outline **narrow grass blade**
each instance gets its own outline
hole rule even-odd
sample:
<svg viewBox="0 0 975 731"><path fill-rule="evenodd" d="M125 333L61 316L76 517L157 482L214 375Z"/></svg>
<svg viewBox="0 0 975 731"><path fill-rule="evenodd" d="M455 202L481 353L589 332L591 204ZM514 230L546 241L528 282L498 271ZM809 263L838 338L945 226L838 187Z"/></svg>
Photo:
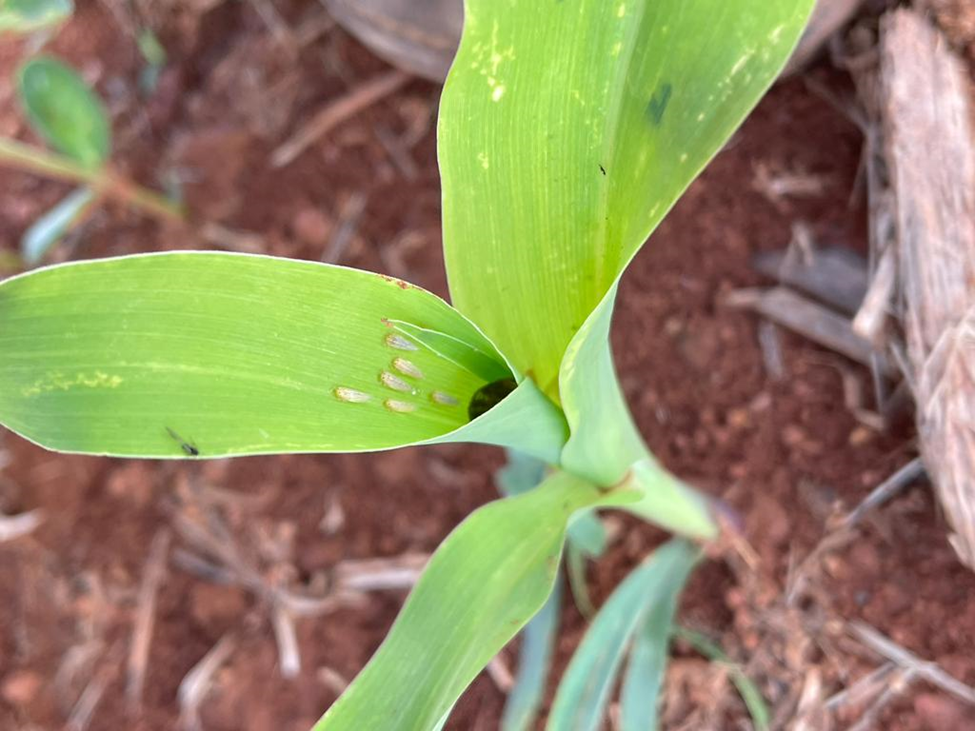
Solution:
<svg viewBox="0 0 975 731"><path fill-rule="evenodd" d="M521 633L522 643L518 659L518 668L514 684L505 703L501 724L501 731L531 731L534 727L544 696L545 687L551 668L551 660L558 633L562 594L562 581L557 578L552 592L540 611L532 619Z"/></svg>
<svg viewBox="0 0 975 731"><path fill-rule="evenodd" d="M56 243L81 220L85 217L98 197L88 188L79 188L73 192L36 220L26 231L21 241L21 252L27 266L35 266Z"/></svg>
<svg viewBox="0 0 975 731"><path fill-rule="evenodd" d="M596 731L600 726L610 694L624 656L635 634L644 624L648 615L662 602L672 601L678 595L700 553L696 547L682 540L673 540L660 548L646 561L631 572L600 610L571 661L559 686L547 726L548 731Z"/></svg>
<svg viewBox="0 0 975 731"><path fill-rule="evenodd" d="M595 606L592 601L588 586L586 571L587 563L586 553L577 545L570 543L566 546L565 567L570 590L577 609L587 620L591 620L596 614Z"/></svg>
<svg viewBox="0 0 975 731"><path fill-rule="evenodd" d="M482 377L391 327L391 320L409 322L455 337L505 367L505 360L469 321L436 296L404 282L372 273L309 262L222 253L180 252L77 263L42 269L0 282L0 423L43 446L63 451L145 457L221 456L285 452L368 451L439 440L482 441L533 450L544 459L556 461L567 432L560 411L527 379L503 401L472 422L467 415L467 401L485 384Z"/></svg>
<svg viewBox="0 0 975 731"><path fill-rule="evenodd" d="M620 731L655 731L658 727L658 704L668 658L668 649L681 587L659 600L648 613L634 640L622 685L620 697L621 722Z"/></svg>
<svg viewBox="0 0 975 731"><path fill-rule="evenodd" d="M30 59L21 69L19 75L20 98L32 126L39 135L61 152L89 168L97 168L108 159L111 147L111 128L107 111L102 103L75 71L53 58L42 56Z"/></svg>
<svg viewBox="0 0 975 731"><path fill-rule="evenodd" d="M586 574L587 560L600 557L605 552L607 541L606 531L595 508L577 513L569 527L565 564L567 576L574 602L582 615L588 619L592 618L596 612L590 596Z"/></svg>
<svg viewBox="0 0 975 731"><path fill-rule="evenodd" d="M436 726L477 673L517 633L542 606L552 591L569 517L576 511L601 499L597 489L564 473L558 473L534 490L517 497L501 499L473 513L440 545L384 642L364 670L316 726L316 731L361 731L366 728L387 731L426 731Z"/></svg>
<svg viewBox="0 0 975 731"><path fill-rule="evenodd" d="M0 34L7 32L22 34L30 33L62 22L70 16L74 9L72 0L0 0Z"/></svg>
<svg viewBox="0 0 975 731"><path fill-rule="evenodd" d="M674 631L674 636L686 642L702 655L712 661L724 664L729 669L730 677L743 701L752 720L756 731L766 731L770 728L771 720L771 713L760 690L742 670L739 665L733 662L720 647L703 634L683 627L677 627Z"/></svg>

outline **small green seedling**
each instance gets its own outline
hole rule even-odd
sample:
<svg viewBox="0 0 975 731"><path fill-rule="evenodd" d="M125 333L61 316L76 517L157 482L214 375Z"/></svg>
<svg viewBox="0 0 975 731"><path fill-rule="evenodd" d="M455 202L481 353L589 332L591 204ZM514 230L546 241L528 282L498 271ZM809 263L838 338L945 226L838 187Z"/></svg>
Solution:
<svg viewBox="0 0 975 731"><path fill-rule="evenodd" d="M145 94L151 94L158 85L160 76L167 63L167 54L165 48L156 35L151 29L145 28L138 33L137 40L138 48L146 64L140 73L139 82L141 91Z"/></svg>
<svg viewBox="0 0 975 731"><path fill-rule="evenodd" d="M782 68L806 21L813 0L578 0L552 3L467 0L464 37L442 95L437 136L442 177L444 250L453 305L393 277L318 263L222 253L189 252L134 256L51 267L0 282L0 422L47 449L124 457L205 458L289 452L366 452L419 444L471 442L504 446L518 455L497 478L506 496L477 510L449 535L433 556L380 649L315 728L324 731L441 729L461 693L497 652L527 624L522 669L504 721L506 731L533 727L559 614L553 593L564 549L597 556L605 542L595 509L622 509L678 534L633 571L596 616L558 691L547 727L555 731L596 729L620 672L622 729L647 729L653 725L677 597L701 550L719 531L705 498L657 465L632 422L615 373L608 334L618 281L652 230L752 108Z"/></svg>
<svg viewBox="0 0 975 731"><path fill-rule="evenodd" d="M18 91L22 107L32 128L56 152L52 152L10 139L0 138L0 165L6 165L48 176L83 184L31 225L21 241L21 254L28 265L36 265L49 249L69 231L87 218L105 196L115 197L156 216L179 219L182 215L179 206L157 194L138 186L112 170L108 165L112 143L111 127L108 114L100 100L74 70L52 57L39 56L26 61L18 75Z"/></svg>

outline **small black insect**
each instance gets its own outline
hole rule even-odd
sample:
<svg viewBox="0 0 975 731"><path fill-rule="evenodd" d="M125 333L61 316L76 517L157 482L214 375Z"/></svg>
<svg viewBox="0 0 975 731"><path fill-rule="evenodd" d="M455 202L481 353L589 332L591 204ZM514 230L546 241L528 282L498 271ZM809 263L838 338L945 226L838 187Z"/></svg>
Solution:
<svg viewBox="0 0 975 731"><path fill-rule="evenodd" d="M518 386L513 379L505 378L487 384L474 393L468 405L468 415L471 421L482 415L499 403L513 391Z"/></svg>
<svg viewBox="0 0 975 731"><path fill-rule="evenodd" d="M606 170L602 164L599 164L599 168L603 176L606 176Z"/></svg>
<svg viewBox="0 0 975 731"><path fill-rule="evenodd" d="M178 442L184 453L188 456L195 457L200 455L198 448L190 442L188 442L178 435L175 431L166 426L166 430L173 439Z"/></svg>

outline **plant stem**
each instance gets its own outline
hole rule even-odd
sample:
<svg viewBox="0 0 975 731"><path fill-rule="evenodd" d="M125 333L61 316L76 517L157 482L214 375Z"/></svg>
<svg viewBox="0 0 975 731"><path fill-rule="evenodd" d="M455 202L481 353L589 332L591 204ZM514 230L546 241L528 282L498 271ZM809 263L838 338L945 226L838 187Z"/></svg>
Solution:
<svg viewBox="0 0 975 731"><path fill-rule="evenodd" d="M184 221L184 215L182 207L160 195L136 184L106 167L91 169L60 155L7 138L0 138L0 164L48 177L86 184L99 194L117 199L158 217L175 221Z"/></svg>

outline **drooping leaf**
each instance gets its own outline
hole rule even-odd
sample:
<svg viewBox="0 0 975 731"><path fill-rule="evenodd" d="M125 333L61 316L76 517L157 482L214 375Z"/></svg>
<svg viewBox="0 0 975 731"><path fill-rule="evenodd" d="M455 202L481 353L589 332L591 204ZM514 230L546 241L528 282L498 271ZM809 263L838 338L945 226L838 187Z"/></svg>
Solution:
<svg viewBox="0 0 975 731"><path fill-rule="evenodd" d="M557 473L536 489L516 497L498 500L475 512L444 541L431 560L381 647L358 677L315 727L317 731L360 731L367 728L388 731L426 731L436 726L474 677L541 607L551 593L568 522L573 512L601 500L598 489L565 473Z"/></svg>
<svg viewBox="0 0 975 731"><path fill-rule="evenodd" d="M21 252L25 262L30 266L36 265L53 246L79 221L83 219L98 198L91 189L82 187L74 191L35 221L26 231L21 241Z"/></svg>
<svg viewBox="0 0 975 731"><path fill-rule="evenodd" d="M688 574L700 555L699 549L682 540L673 540L656 550L649 559L632 571L601 608L572 659L558 688L547 726L548 731L596 731L599 727L622 661L635 633L644 623L648 614L662 602L669 602L679 595Z"/></svg>
<svg viewBox="0 0 975 731"><path fill-rule="evenodd" d="M33 58L22 67L19 74L19 86L20 98L32 126L39 135L61 152L89 168L97 168L107 160L111 150L111 130L108 114L102 103L75 71L53 58L40 56Z"/></svg>
<svg viewBox="0 0 975 731"><path fill-rule="evenodd" d="M559 366L568 343L614 284L624 267L682 192L726 140L774 79L799 35L814 0L584 0L548 3L489 0L467 0L463 40L443 93L438 129L444 212L444 245L452 298L514 362L552 396L556 392Z"/></svg>
<svg viewBox="0 0 975 731"><path fill-rule="evenodd" d="M552 592L540 611L532 619L521 633L522 639L514 685L509 693L505 704L500 727L502 731L532 731L544 698L545 687L551 668L552 655L558 632L562 592L562 581L557 579Z"/></svg>
<svg viewBox="0 0 975 731"><path fill-rule="evenodd" d="M657 601L647 613L642 626L637 629L620 692L620 731L654 731L659 727L657 718L659 699L668 659L668 652L681 585L678 589Z"/></svg>
<svg viewBox="0 0 975 731"><path fill-rule="evenodd" d="M11 32L22 34L29 33L63 22L71 15L74 9L72 0L0 0L0 33Z"/></svg>
<svg viewBox="0 0 975 731"><path fill-rule="evenodd" d="M0 423L46 447L65 451L145 457L216 456L285 452L368 451L439 439L511 444L556 462L567 432L561 413L527 380L484 416L469 423L466 403L485 384L482 377L406 335L392 324L394 320L453 337L504 368L504 359L470 322L436 296L399 280L367 272L315 263L226 253L179 252L77 263L39 270L0 283Z"/></svg>

